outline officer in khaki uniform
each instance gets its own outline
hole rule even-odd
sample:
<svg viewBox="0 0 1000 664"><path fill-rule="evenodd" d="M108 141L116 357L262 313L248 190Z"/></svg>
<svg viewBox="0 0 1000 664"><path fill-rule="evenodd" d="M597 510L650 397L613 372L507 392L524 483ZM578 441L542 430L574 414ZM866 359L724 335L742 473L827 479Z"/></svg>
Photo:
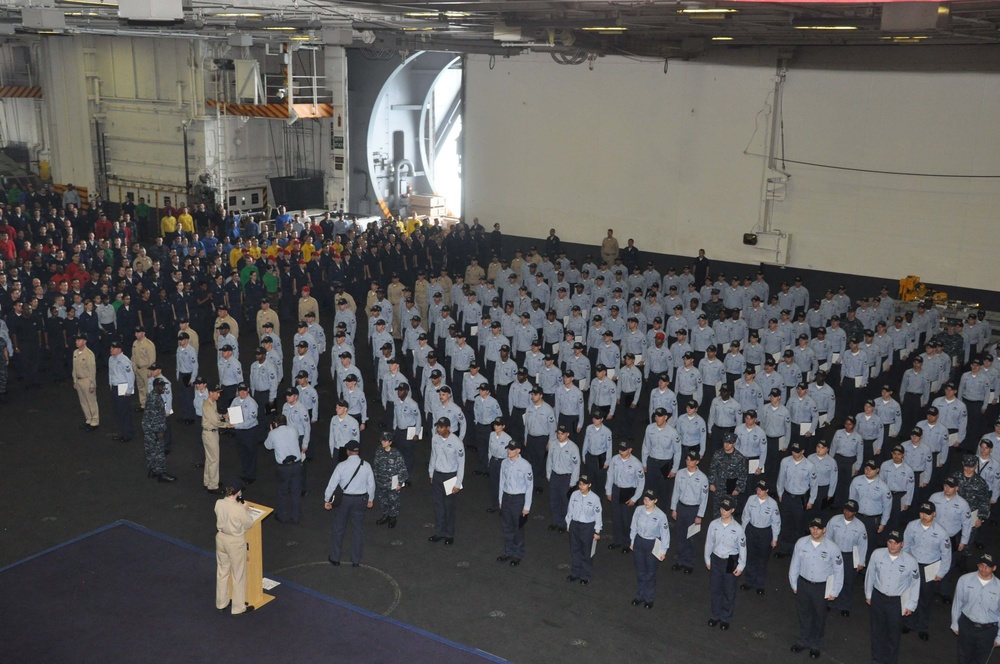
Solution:
<svg viewBox="0 0 1000 664"><path fill-rule="evenodd" d="M298 320L304 320L307 313L311 312L316 313L316 323L319 324L319 304L317 300L311 296L311 288L308 286L304 286L301 293L301 297L298 302L297 313L298 311Z"/></svg>
<svg viewBox="0 0 1000 664"><path fill-rule="evenodd" d="M263 337L266 333L264 329L264 324L270 322L273 326L273 334L280 335L280 322L277 314L270 306L270 301L266 298L261 299L261 306L256 315L256 324L258 335L258 339Z"/></svg>
<svg viewBox="0 0 1000 664"><path fill-rule="evenodd" d="M87 431L93 431L99 427L99 410L96 395L96 360L93 352L88 348L85 334L79 334L75 337L76 349L73 354L73 386L77 392L85 418L85 423L80 427Z"/></svg>
<svg viewBox="0 0 1000 664"><path fill-rule="evenodd" d="M152 341L146 338L144 327L140 326L135 329L135 340L132 347L131 357L136 383L140 410L145 408L148 392L147 388L149 371L149 367L156 362L156 349Z"/></svg>
<svg viewBox="0 0 1000 664"><path fill-rule="evenodd" d="M224 323L229 324L229 333L238 342L240 332L239 327L239 323L229 314L229 310L226 306L222 305L218 307L217 315L213 327L213 339L215 344L218 345L218 338L220 334L220 326Z"/></svg>
<svg viewBox="0 0 1000 664"><path fill-rule="evenodd" d="M219 428L232 428L224 419L228 416L219 414L217 404L222 391L221 385L217 384L210 387L208 398L202 409L202 438L205 454L205 460L203 478L203 483L209 493L222 495L219 485Z"/></svg>

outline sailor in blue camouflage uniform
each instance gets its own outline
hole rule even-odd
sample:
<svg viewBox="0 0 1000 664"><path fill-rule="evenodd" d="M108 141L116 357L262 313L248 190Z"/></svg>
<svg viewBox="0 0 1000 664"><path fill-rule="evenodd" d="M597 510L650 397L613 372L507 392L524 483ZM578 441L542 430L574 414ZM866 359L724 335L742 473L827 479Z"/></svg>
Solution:
<svg viewBox="0 0 1000 664"><path fill-rule="evenodd" d="M154 379L153 388L156 398L147 400L147 405L143 413L142 428L144 439L144 447L146 458L149 478L155 477L161 482L174 482L177 478L167 473L165 462L164 439L167 428L165 406L162 397L166 387L166 381L162 379Z"/></svg>
<svg viewBox="0 0 1000 664"><path fill-rule="evenodd" d="M393 432L384 432L380 439L380 446L376 451L373 464L377 497L382 516L376 521L376 525L388 524L388 528L395 528L401 505L401 489L409 480L409 475L402 454L392 446L395 437ZM393 487L393 477L395 477L397 486Z"/></svg>

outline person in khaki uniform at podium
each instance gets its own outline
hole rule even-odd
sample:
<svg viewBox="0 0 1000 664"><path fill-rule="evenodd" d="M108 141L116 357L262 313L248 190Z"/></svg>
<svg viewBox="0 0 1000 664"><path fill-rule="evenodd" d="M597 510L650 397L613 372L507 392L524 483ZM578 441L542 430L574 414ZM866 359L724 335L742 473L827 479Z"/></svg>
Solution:
<svg viewBox="0 0 1000 664"><path fill-rule="evenodd" d="M240 615L253 611L254 607L246 603L246 580L248 548L245 534L253 525L254 520L250 507L242 503L242 493L243 483L239 480L227 482L224 493L225 497L217 501L215 507L217 533L216 538L217 577L216 592L216 608L220 614L231 606L231 615Z"/></svg>
<svg viewBox="0 0 1000 664"><path fill-rule="evenodd" d="M132 347L131 359L137 387L136 391L139 396L139 409L145 409L148 392L146 388L148 381L149 367L156 362L156 349L152 341L146 338L144 327L140 326L135 329L135 340Z"/></svg>
<svg viewBox="0 0 1000 664"><path fill-rule="evenodd" d="M87 431L93 431L99 427L99 409L96 394L96 360L94 354L87 346L86 335L78 334L75 339L76 349L73 354L73 387L76 389L85 418L85 423L80 427Z"/></svg>
<svg viewBox="0 0 1000 664"><path fill-rule="evenodd" d="M217 384L210 388L208 398L202 409L202 438L205 454L203 482L208 492L219 495L223 494L219 487L219 428L232 428L224 419L229 416L219 414L217 404L222 391L221 385Z"/></svg>

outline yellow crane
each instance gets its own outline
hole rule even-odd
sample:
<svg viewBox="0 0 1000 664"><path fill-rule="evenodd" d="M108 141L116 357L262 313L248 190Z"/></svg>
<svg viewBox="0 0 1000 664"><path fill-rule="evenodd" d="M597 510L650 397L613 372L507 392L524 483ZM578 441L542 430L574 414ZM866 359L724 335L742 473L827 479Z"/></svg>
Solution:
<svg viewBox="0 0 1000 664"><path fill-rule="evenodd" d="M947 293L930 288L925 284L920 281L920 276L909 275L899 281L899 297L900 301L910 301L931 299L936 302L944 302L947 298Z"/></svg>

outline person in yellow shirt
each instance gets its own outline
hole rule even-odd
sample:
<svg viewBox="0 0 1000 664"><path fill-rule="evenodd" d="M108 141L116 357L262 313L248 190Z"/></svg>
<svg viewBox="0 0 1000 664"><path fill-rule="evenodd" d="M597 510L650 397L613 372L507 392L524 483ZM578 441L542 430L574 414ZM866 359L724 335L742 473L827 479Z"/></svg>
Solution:
<svg viewBox="0 0 1000 664"><path fill-rule="evenodd" d="M281 249L280 245L278 245L276 241L267 248L266 252L269 259L276 259Z"/></svg>
<svg viewBox="0 0 1000 664"><path fill-rule="evenodd" d="M169 211L161 220L161 234L164 238L165 243L169 244L173 242L177 234L178 224L177 219Z"/></svg>
<svg viewBox="0 0 1000 664"><path fill-rule="evenodd" d="M247 248L246 251L255 260L259 260L262 254L262 251L259 245L257 238L252 238L250 241L250 247Z"/></svg>
<svg viewBox="0 0 1000 664"><path fill-rule="evenodd" d="M229 254L229 258L230 266L235 269L243 255L243 250L242 243L240 243L231 250Z"/></svg>
<svg viewBox="0 0 1000 664"><path fill-rule="evenodd" d="M308 263L311 259L316 249L311 240L308 239L302 244L300 249L304 260Z"/></svg>
<svg viewBox="0 0 1000 664"><path fill-rule="evenodd" d="M189 236L194 234L194 221L192 216L189 212L189 208L185 206L182 209L181 214L176 218L181 232Z"/></svg>

